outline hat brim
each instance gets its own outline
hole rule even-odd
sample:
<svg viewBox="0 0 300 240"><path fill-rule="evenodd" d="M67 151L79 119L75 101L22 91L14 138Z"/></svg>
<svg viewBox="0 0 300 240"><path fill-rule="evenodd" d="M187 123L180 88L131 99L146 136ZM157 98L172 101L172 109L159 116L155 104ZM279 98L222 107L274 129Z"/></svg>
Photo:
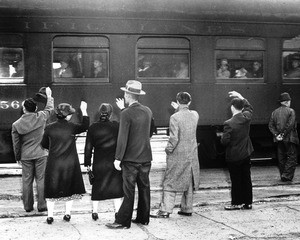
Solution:
<svg viewBox="0 0 300 240"><path fill-rule="evenodd" d="M147 93L142 90L140 90L139 94L138 92L134 92L130 91L124 87L121 87L120 89L125 92L126 92L137 95L144 95Z"/></svg>

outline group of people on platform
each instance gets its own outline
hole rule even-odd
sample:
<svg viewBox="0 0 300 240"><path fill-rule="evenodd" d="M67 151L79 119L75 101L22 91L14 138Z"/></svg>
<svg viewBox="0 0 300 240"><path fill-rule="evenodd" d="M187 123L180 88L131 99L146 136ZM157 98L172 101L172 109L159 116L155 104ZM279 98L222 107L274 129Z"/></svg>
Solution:
<svg viewBox="0 0 300 240"><path fill-rule="evenodd" d="M88 168L92 167L94 178L91 195L92 205L92 220L98 220L98 204L100 200L114 199L115 213L115 222L105 224L108 228L115 229L131 228L131 223L149 225L150 217L157 218L168 218L173 211L176 195L182 195L179 214L185 216L192 216L193 210L193 192L199 188L200 180L200 168L198 158L198 146L196 138L196 133L199 117L197 112L189 109L192 99L191 95L187 92L179 92L176 97L176 102L170 103L176 112L171 115L169 125L169 138L165 150L167 163L163 181L163 192L159 211L151 213L150 202L150 186L149 175L151 167L152 155L150 139L155 129L153 115L151 109L139 103L139 97L146 94L142 89L142 84L135 80L130 80L121 89L124 93L124 99L117 99L116 104L121 110L119 123L111 120L113 109L112 105L108 103L101 103L99 110L100 116L98 121L89 126L89 118L87 114L87 103L82 101L80 107L82 118L81 123L73 123L69 121L76 110L68 103L59 103L54 111L54 102L50 88L41 88L38 95L46 99L46 105L43 110L36 112L37 105L33 98L26 99L23 104L23 115L12 124L12 137L16 161L22 164L22 181L23 189L22 197L25 211L29 212L33 210L34 201L33 192L33 181L36 180L38 197L37 206L39 212L48 211L47 223L52 224L54 220L53 216L55 201L65 201L65 213L63 217L64 221L70 222L73 200L81 198L85 193L85 189L76 148L76 134L87 131L85 147L84 165ZM250 159L253 149L249 134L253 109L250 103L239 93L232 90L229 94L232 117L224 122L224 130L220 137L221 142L226 148L226 159L229 170L231 182L231 205L225 206L225 210L251 209L253 200L251 174L250 170L251 164ZM279 167L282 181L292 181L297 162L297 146L299 142L296 127L295 112L290 106L291 99L288 93L282 93L279 100L282 105L272 113L269 127L278 145ZM138 198L136 219L132 219L136 185L138 189ZM46 123L53 111L58 119L51 124Z"/></svg>

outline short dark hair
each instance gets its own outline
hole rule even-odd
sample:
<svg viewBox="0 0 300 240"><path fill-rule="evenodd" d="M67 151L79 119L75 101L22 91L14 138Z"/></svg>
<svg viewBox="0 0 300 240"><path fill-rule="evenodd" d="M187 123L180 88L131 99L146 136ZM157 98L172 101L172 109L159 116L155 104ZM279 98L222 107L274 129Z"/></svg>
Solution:
<svg viewBox="0 0 300 240"><path fill-rule="evenodd" d="M231 101L231 105L235 107L234 108L238 110L242 110L244 107L244 101L242 99L238 98L233 98Z"/></svg>
<svg viewBox="0 0 300 240"><path fill-rule="evenodd" d="M35 101L31 98L29 98L25 100L23 105L28 112L35 112L37 106Z"/></svg>
<svg viewBox="0 0 300 240"><path fill-rule="evenodd" d="M189 104L187 103L191 102L192 98L191 100L191 95L187 92L179 92L176 97L176 100L181 104Z"/></svg>

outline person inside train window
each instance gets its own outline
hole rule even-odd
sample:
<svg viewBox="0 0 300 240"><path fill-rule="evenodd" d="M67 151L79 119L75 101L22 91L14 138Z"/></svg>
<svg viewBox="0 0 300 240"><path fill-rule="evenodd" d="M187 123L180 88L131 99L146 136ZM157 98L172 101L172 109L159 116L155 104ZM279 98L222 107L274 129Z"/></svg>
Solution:
<svg viewBox="0 0 300 240"><path fill-rule="evenodd" d="M72 70L74 79L75 78L80 78L84 77L83 71L82 54L81 52L77 52L79 53L75 53L72 57L72 60L70 62L70 67Z"/></svg>
<svg viewBox="0 0 300 240"><path fill-rule="evenodd" d="M61 58L60 63L61 67L57 69L54 70L54 77L59 78L69 78L73 77L73 72L70 66L69 65L69 58L66 58L66 57L62 59Z"/></svg>
<svg viewBox="0 0 300 240"><path fill-rule="evenodd" d="M217 71L217 78L230 78L230 71L228 69L228 63L227 59L222 59L221 62L220 67Z"/></svg>
<svg viewBox="0 0 300 240"><path fill-rule="evenodd" d="M246 78L248 77L246 75L248 71L244 68L241 68L235 71L235 75L234 78L241 78L239 79L243 78L241 79Z"/></svg>
<svg viewBox="0 0 300 240"><path fill-rule="evenodd" d="M96 78L104 78L105 76L105 72L104 70L102 61L98 60L100 59L95 59L93 63L94 70L93 71L93 77Z"/></svg>
<svg viewBox="0 0 300 240"><path fill-rule="evenodd" d="M141 66L139 67L138 72L138 76L141 77L155 77L159 76L160 72L157 66L154 64L149 60L145 60Z"/></svg>
<svg viewBox="0 0 300 240"><path fill-rule="evenodd" d="M188 64L186 61L181 61L180 63L180 67L178 71L176 73L176 78L188 78L189 73Z"/></svg>
<svg viewBox="0 0 300 240"><path fill-rule="evenodd" d="M285 77L290 78L299 78L300 76L300 60L294 59L292 62L292 69L288 71L285 75Z"/></svg>
<svg viewBox="0 0 300 240"><path fill-rule="evenodd" d="M247 72L246 77L249 78L262 78L263 76L263 71L261 63L257 61L254 61L252 67L252 69Z"/></svg>
<svg viewBox="0 0 300 240"><path fill-rule="evenodd" d="M23 77L24 75L24 65L23 61L19 61L16 66L15 69L15 73L13 73L11 77Z"/></svg>

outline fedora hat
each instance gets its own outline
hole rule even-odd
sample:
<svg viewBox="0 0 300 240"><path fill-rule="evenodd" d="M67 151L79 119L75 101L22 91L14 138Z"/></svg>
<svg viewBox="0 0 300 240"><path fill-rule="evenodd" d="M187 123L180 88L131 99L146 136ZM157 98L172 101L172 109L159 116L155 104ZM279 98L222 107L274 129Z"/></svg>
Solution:
<svg viewBox="0 0 300 240"><path fill-rule="evenodd" d="M285 92L283 94L282 92L279 98L279 102L290 101L291 99L290 95L288 94L290 93Z"/></svg>
<svg viewBox="0 0 300 240"><path fill-rule="evenodd" d="M142 86L141 82L140 82L136 80L128 80L126 84L126 87L122 87L120 88L122 91L137 95L145 95L146 93L142 90Z"/></svg>
<svg viewBox="0 0 300 240"><path fill-rule="evenodd" d="M35 94L34 100L39 101L46 100L47 98L46 91L46 87L43 87L39 89L39 92Z"/></svg>

